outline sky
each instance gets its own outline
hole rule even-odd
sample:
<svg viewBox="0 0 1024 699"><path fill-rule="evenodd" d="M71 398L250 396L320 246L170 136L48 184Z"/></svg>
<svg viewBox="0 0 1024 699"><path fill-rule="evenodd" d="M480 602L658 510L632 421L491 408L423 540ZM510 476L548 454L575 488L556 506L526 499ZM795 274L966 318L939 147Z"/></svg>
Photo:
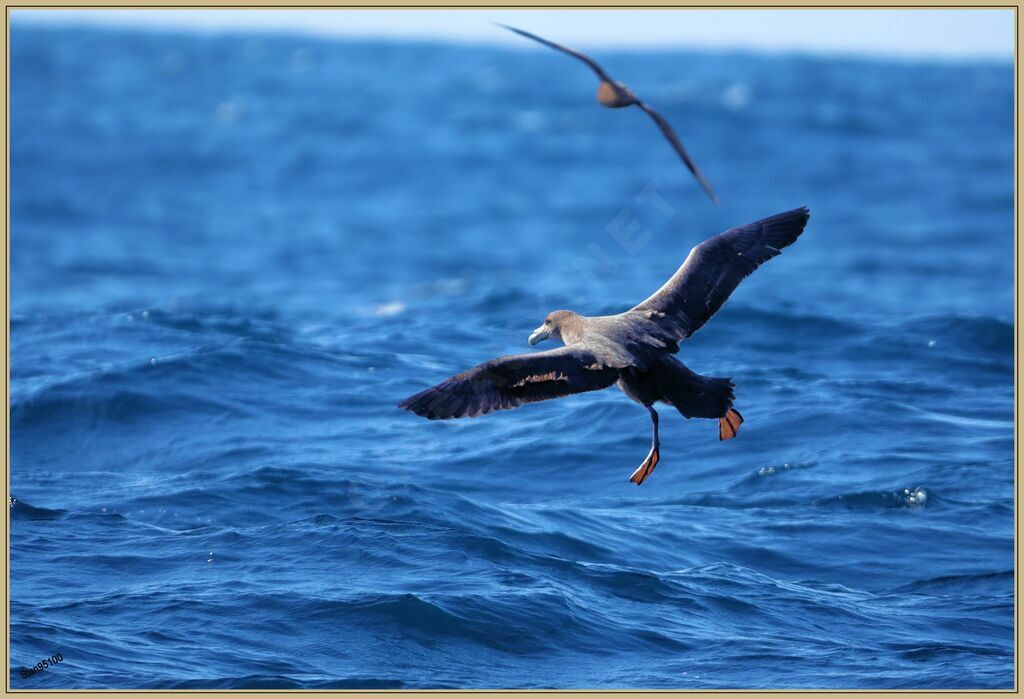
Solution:
<svg viewBox="0 0 1024 699"><path fill-rule="evenodd" d="M822 10L408 10L187 10L11 10L12 26L30 22L118 25L151 29L184 29L207 32L253 31L339 37L413 39L498 44L533 50L545 50L494 26L492 21L514 25L576 47L732 49L777 52L796 52L953 59L977 58L1013 60L1014 20L1013 10L920 9Z"/></svg>

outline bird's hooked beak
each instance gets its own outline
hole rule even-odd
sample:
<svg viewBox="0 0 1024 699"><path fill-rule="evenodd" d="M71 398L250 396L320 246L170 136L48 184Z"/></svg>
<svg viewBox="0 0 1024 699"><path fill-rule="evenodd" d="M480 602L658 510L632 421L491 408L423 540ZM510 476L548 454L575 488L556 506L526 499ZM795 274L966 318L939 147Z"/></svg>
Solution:
<svg viewBox="0 0 1024 699"><path fill-rule="evenodd" d="M533 346L546 339L550 336L551 332L549 328L545 325L542 325L531 334L528 339L528 345Z"/></svg>

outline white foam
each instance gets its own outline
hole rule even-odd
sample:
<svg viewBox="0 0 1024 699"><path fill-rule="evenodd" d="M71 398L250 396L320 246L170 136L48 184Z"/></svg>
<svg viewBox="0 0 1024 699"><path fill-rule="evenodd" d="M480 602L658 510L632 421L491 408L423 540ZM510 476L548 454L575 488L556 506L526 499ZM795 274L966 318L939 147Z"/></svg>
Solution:
<svg viewBox="0 0 1024 699"><path fill-rule="evenodd" d="M396 300L376 306L373 311L376 316L391 316L396 315L404 311L407 307L405 303Z"/></svg>
<svg viewBox="0 0 1024 699"><path fill-rule="evenodd" d="M729 109L738 111L744 108L750 104L752 97L752 92L749 84L742 83L734 83L724 90L721 97L721 102L723 106Z"/></svg>
<svg viewBox="0 0 1024 699"><path fill-rule="evenodd" d="M926 491L922 488L916 486L913 490L909 489L904 489L903 496L906 503L910 506L922 506L926 504L928 496Z"/></svg>

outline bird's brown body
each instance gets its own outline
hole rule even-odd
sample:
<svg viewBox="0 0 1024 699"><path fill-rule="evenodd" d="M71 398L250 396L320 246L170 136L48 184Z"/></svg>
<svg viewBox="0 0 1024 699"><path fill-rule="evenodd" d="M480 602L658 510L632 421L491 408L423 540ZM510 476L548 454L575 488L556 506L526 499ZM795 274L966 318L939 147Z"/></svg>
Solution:
<svg viewBox="0 0 1024 699"><path fill-rule="evenodd" d="M638 101L635 95L625 86L620 83L613 83L608 81L602 80L599 84L596 95L597 101L602 105L609 108L623 108L636 104Z"/></svg>
<svg viewBox="0 0 1024 699"><path fill-rule="evenodd" d="M530 345L549 339L562 341L565 347L538 353L500 357L475 367L406 399L399 407L431 419L473 417L534 402L617 385L627 396L646 407L652 417L653 435L651 451L629 479L641 485L661 459L656 403L673 405L684 417L718 418L720 440L734 438L744 418L733 408L734 384L730 378L701 376L675 358L680 343L699 329L722 306L744 277L798 239L809 217L808 209L797 209L724 232L695 247L677 272L655 294L631 309L617 315L589 317L567 310L553 311L529 338Z"/></svg>

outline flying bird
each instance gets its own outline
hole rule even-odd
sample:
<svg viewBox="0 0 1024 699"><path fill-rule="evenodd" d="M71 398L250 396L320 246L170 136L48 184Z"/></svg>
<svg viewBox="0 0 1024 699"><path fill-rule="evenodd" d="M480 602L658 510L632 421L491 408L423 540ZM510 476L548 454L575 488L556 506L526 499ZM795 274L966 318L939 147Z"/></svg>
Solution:
<svg viewBox="0 0 1024 699"><path fill-rule="evenodd" d="M682 145L674 130L664 117L649 105L642 101L623 83L613 80L596 61L584 54L520 29L499 23L495 24L518 34L576 58L585 63L596 73L600 81L596 95L598 103L606 107L616 109L635 105L645 112L653 119L688 169L695 177L714 203L718 204L718 199L709 182L690 157Z"/></svg>
<svg viewBox="0 0 1024 699"><path fill-rule="evenodd" d="M731 229L711 238L693 248L679 269L657 292L630 310L616 315L589 317L567 310L553 311L527 339L530 347L546 339L560 340L565 346L547 351L500 357L484 363L407 398L397 406L429 419L475 417L495 411L617 385L622 392L648 410L653 424L652 448L629 480L640 486L660 461L659 416L653 406L659 402L673 406L685 417L718 418L720 441L735 437L744 418L733 408L734 385L731 379L698 375L673 356L679 349L679 343L697 331L717 312L744 278L799 238L810 216L806 206Z"/></svg>

